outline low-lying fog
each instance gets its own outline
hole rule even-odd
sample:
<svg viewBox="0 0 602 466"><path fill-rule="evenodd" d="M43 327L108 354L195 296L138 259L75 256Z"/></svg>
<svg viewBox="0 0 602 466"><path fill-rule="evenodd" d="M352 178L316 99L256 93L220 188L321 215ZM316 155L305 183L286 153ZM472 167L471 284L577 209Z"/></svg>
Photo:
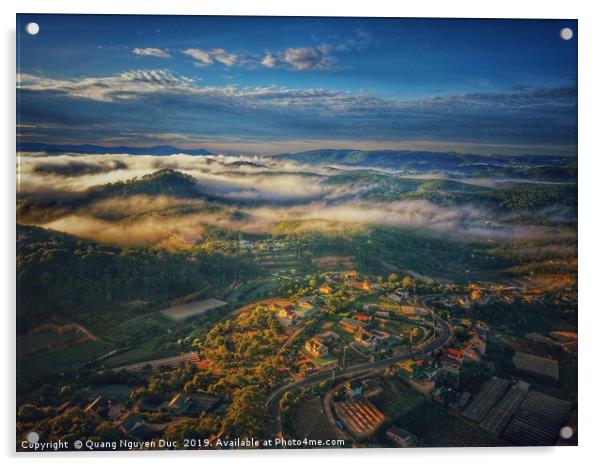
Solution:
<svg viewBox="0 0 602 466"><path fill-rule="evenodd" d="M474 205L442 206L426 200L401 200L393 202L368 201L364 195L375 188L370 182L329 182L330 178L352 170L377 173L386 176L400 176L389 170L378 170L366 167L324 166L305 165L290 161L276 160L269 157L193 156L181 154L168 156L98 155L21 153L17 169L19 198L46 207L20 214L19 221L102 241L124 243L164 244L175 238L187 244L202 238L208 225L251 233L274 233L282 221L301 220L295 231L342 231L376 225L426 229L452 235L457 238L492 239L511 237L527 237L542 233L543 228L524 225L500 225L492 212ZM168 167L194 177L201 193L219 200L178 199L164 195L153 196L143 195L105 199L84 204L70 204L69 199L89 188L143 176ZM496 180L475 180L479 186L495 186ZM417 177L435 179L446 178L442 174L423 174ZM216 204L220 209L205 209Z"/></svg>

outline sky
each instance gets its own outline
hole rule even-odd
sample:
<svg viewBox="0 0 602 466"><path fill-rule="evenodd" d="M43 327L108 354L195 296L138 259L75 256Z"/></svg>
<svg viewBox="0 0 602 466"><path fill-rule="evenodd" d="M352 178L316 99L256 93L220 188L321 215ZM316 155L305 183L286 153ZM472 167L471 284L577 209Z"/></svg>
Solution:
<svg viewBox="0 0 602 466"><path fill-rule="evenodd" d="M90 15L26 15L17 16L17 140L53 144L85 144L146 146L168 144L183 148L200 148L231 154L271 154L324 148L393 149L508 154L577 155L577 22L573 20L493 20L237 17ZM25 24L36 21L41 29L36 36L26 34ZM573 32L572 40L561 39L560 30L569 27Z"/></svg>

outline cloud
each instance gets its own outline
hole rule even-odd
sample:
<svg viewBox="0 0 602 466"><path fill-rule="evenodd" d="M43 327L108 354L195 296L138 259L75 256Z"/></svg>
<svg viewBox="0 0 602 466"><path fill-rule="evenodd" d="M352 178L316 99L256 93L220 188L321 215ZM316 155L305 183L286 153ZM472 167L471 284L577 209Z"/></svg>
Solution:
<svg viewBox="0 0 602 466"><path fill-rule="evenodd" d="M153 69L149 70L136 70L124 72L116 75L97 77L90 77L75 79L58 79L46 78L28 74L18 74L17 79L18 88L33 91L59 93L74 98L107 102L130 100L144 94L154 94L164 92L181 92L192 89L192 84L196 82L194 78L183 77L165 69Z"/></svg>
<svg viewBox="0 0 602 466"><path fill-rule="evenodd" d="M273 54L271 52L267 52L263 59L262 58L261 64L265 67L270 68L274 68L278 66L279 62L278 58Z"/></svg>
<svg viewBox="0 0 602 466"><path fill-rule="evenodd" d="M315 47L295 47L276 52L267 51L260 64L267 68L286 67L296 71L319 70L330 70L334 69L337 62L336 58L330 54L332 48L325 44Z"/></svg>
<svg viewBox="0 0 602 466"><path fill-rule="evenodd" d="M157 48L133 48L133 54L141 56L150 56L158 58L169 58L171 57L170 53L166 50Z"/></svg>
<svg viewBox="0 0 602 466"><path fill-rule="evenodd" d="M318 69L319 70L330 68L334 65L335 59L328 54L328 48L324 47L311 48L305 47L301 47L299 48L291 48L285 51L284 54L283 60L294 68L298 70Z"/></svg>
<svg viewBox="0 0 602 466"><path fill-rule="evenodd" d="M338 61L334 54L337 53L345 53L364 50L375 43L371 35L357 28L352 36L345 40L339 42L327 43L324 42L317 46L311 46L293 47L278 51L267 51L260 63L265 67L270 68L285 67L297 71L328 71L336 69Z"/></svg>
<svg viewBox="0 0 602 466"><path fill-rule="evenodd" d="M216 48L207 50L195 48L190 48L183 51L183 53L195 59L195 65L203 67L213 64L217 62L221 63L228 67L232 67L238 63L240 59L239 55L233 52L229 52L222 48Z"/></svg>
<svg viewBox="0 0 602 466"><path fill-rule="evenodd" d="M278 86L241 87L236 85L218 86L201 85L200 80L160 70L135 70L110 76L88 77L65 80L27 74L18 76L19 90L30 93L21 96L21 116L24 122L37 124L37 128L23 127L19 129L21 135L60 134L81 140L84 132L87 143L93 131L97 140L105 134L127 137L127 133L172 134L189 134L207 140L234 138L241 141L260 140L266 143L283 140L343 141L368 139L375 144L385 141L420 141L445 143L453 149L454 141L466 147L478 143L496 147L508 146L541 147L557 146L559 152L572 151L576 142L576 89L572 87L518 89L509 91L440 95L409 100L385 97L365 92L353 92L323 88L293 88ZM297 50L287 58L298 67L308 69L321 61L318 55ZM75 100L97 102L101 105L118 102L123 109L110 109L111 121L98 117L110 111L99 106L68 103L65 97ZM43 128L51 122L56 128Z"/></svg>

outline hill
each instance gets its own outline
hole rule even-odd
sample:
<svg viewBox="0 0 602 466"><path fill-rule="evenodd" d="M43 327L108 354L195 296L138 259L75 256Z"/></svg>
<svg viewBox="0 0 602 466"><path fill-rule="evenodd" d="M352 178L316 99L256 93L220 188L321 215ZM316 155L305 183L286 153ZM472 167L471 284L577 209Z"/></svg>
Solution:
<svg viewBox="0 0 602 466"><path fill-rule="evenodd" d="M341 165L377 167L421 173L433 171L444 171L461 176L485 176L507 178L532 179L542 181L575 181L577 173L576 169L577 163L576 159L570 157L554 156L524 155L520 156L467 154L454 152L407 151L391 150L368 151L349 149L323 149L296 153L286 153L273 156L274 160L291 160L301 163L320 165L328 165L337 164Z"/></svg>
<svg viewBox="0 0 602 466"><path fill-rule="evenodd" d="M167 195L180 198L197 198L202 197L197 181L191 176L172 169L163 169L156 172L137 178L133 178L126 181L121 181L91 188L87 191L85 197L89 200L96 200L115 197L119 197L135 195Z"/></svg>
<svg viewBox="0 0 602 466"><path fill-rule="evenodd" d="M255 265L237 256L204 250L194 251L190 254L169 252L165 250L146 247L123 247L82 239L71 235L42 228L17 224L17 298L22 332L29 326L50 319L60 322L71 316L114 308L118 304L137 300L161 302L190 293L209 284L219 289L237 279L248 276L256 271Z"/></svg>

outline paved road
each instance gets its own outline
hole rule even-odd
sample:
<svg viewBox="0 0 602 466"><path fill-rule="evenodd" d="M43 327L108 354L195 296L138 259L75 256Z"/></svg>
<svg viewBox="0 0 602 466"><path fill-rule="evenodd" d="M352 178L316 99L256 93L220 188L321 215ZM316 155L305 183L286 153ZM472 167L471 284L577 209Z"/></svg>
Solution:
<svg viewBox="0 0 602 466"><path fill-rule="evenodd" d="M269 397L266 404L270 421L268 427L268 433L273 437L282 436L282 422L280 410L280 400L285 392L295 389L305 388L329 379L352 376L371 369L377 369L384 368L401 361L411 356L417 356L427 354L447 344L451 338L452 334L451 327L448 322L436 315L429 309L435 318L437 331L435 337L428 340L420 345L416 346L412 351L407 351L401 354L388 358L372 362L365 363L343 369L339 369L312 374L299 381L293 382L283 386L274 391ZM421 299L423 306L425 301Z"/></svg>

